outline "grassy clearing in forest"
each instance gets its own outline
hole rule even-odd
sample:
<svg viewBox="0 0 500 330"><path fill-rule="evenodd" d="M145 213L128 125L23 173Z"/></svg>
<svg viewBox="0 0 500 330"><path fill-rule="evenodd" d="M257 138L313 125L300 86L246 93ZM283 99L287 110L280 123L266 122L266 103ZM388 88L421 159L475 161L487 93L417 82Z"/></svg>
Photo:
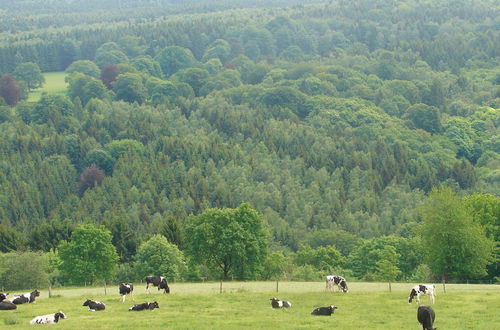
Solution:
<svg viewBox="0 0 500 330"><path fill-rule="evenodd" d="M65 81L65 77L68 75L64 72L50 72L46 73L42 73L45 78L45 82L41 88L34 89L29 93L28 100L30 102L37 102L40 98L43 92L46 92L52 94L62 94L66 92L67 84Z"/></svg>
<svg viewBox="0 0 500 330"><path fill-rule="evenodd" d="M16 329L30 328L29 321L35 316L56 312L62 309L69 317L54 327L70 329L144 329L163 328L186 329L268 329L272 328L303 329L324 329L329 328L346 329L421 329L416 319L416 304L407 304L407 296L412 284L392 284L392 292L388 292L388 285L384 283L350 283L350 292L346 294L338 292L325 292L323 282L280 282L278 294L275 282L229 282L222 285L223 294L219 294L220 282L205 283L172 283L170 296L153 290L151 295L145 294L145 285L136 282L134 301L128 297L125 303L120 303L117 286L108 286L104 296L104 287L87 287L55 289L51 293L56 297L48 298L47 290L42 290L42 294L35 304L20 305L16 311L0 311L0 327ZM497 329L500 322L500 285L447 285L445 294L442 285L437 285L436 304L432 306L436 312L436 327L444 329ZM311 316L310 312L316 307L335 304L339 308L332 317ZM161 308L151 311L129 312L128 308L134 304L157 300ZM102 301L108 306L103 312L89 312L82 305L86 298ZM293 306L287 310L272 310L269 300L272 296L291 301ZM429 299L426 295L422 300L422 304L430 304Z"/></svg>

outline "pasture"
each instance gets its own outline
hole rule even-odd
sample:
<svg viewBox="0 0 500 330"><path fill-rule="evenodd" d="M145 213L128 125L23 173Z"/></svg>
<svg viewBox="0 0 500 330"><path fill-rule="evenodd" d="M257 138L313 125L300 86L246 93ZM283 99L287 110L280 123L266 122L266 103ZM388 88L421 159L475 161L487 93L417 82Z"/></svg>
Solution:
<svg viewBox="0 0 500 330"><path fill-rule="evenodd" d="M103 287L87 287L55 289L51 293L55 296L49 299L47 290L43 290L36 303L20 305L13 311L0 311L0 327L7 329L32 329L28 322L35 316L62 311L69 317L53 327L75 329L93 328L98 329L139 329L162 328L189 329L268 329L272 328L313 329L421 329L416 319L417 304L407 304L407 298L412 284L393 283L391 293L386 283L349 283L350 293L326 292L323 282L280 282L278 294L275 282L235 282L223 283L221 295L219 282L205 283L171 283L171 295L159 293L155 287L150 295L145 293L145 283L135 283L134 301L128 296L124 304L119 301L118 285L108 286L106 296ZM441 285L436 285L437 292L436 303L433 307L436 312L435 327L442 329L497 329L500 322L500 285L457 285L447 284L445 294ZM156 300L161 308L151 311L129 312L128 308L134 304ZM314 308L333 304L339 307L331 317L309 315ZM82 305L87 298L104 302L107 306L105 311L89 312ZM291 301L293 307L283 310L272 310L270 303L272 296ZM421 304L430 304L428 296L423 296Z"/></svg>
<svg viewBox="0 0 500 330"><path fill-rule="evenodd" d="M67 83L65 81L65 77L67 76L65 72L48 72L43 74L44 78L45 76L45 81L44 85L40 88L35 89L30 92L28 98L28 102L36 102L41 98L42 93L46 92L52 94L61 94L65 93L67 87Z"/></svg>

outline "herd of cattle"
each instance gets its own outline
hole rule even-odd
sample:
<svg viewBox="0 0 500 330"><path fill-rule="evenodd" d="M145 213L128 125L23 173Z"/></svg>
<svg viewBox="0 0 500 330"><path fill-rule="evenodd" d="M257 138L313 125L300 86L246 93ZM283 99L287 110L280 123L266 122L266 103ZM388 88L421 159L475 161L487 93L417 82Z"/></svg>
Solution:
<svg viewBox="0 0 500 330"><path fill-rule="evenodd" d="M34 290L33 292L17 295L7 300L8 293L0 293L0 310L12 310L17 309L17 305L35 302L36 297L40 296L40 291ZM435 313L431 306L419 306L417 311L417 320L422 326L422 330L434 330L433 325L435 318ZM420 305L420 296L424 295L428 295L432 303L434 303L436 294L434 285L416 285L411 290L408 299L409 304L415 299L419 305ZM349 292L346 279L344 277L336 275L328 275L326 278L326 290L335 292L335 288L345 293ZM162 276L146 276L146 292L150 294L150 286L158 287L158 290L164 290L164 293L171 293L166 278ZM62 311L56 313L33 317L29 324L45 324L58 323L58 320L68 318ZM127 310L131 311L153 310L160 307L156 301L133 305ZM133 284L124 282L119 285L120 300L124 303L126 295L132 295L134 289ZM311 315L331 316L338 307L333 305L323 307L317 307L311 313ZM89 311L104 311L106 307L104 303L87 299L82 305L89 308ZM291 302L278 299L279 298L271 298L271 305L272 309L289 308L292 306Z"/></svg>

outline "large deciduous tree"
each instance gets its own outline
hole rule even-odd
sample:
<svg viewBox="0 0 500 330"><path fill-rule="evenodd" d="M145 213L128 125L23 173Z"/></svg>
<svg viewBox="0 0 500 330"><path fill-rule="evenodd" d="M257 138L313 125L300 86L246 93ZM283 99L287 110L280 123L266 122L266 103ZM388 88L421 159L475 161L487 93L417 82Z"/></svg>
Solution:
<svg viewBox="0 0 500 330"><path fill-rule="evenodd" d="M37 88L42 86L45 81L45 79L42 73L38 64L30 62L26 62L18 65L15 69L13 73L16 78L25 82L28 88L31 89Z"/></svg>
<svg viewBox="0 0 500 330"><path fill-rule="evenodd" d="M136 268L142 277L149 275L160 275L165 276L170 280L182 280L186 273L187 267L183 253L178 249L176 245L171 243L162 235L155 235L147 241L140 245L136 257Z"/></svg>
<svg viewBox="0 0 500 330"><path fill-rule="evenodd" d="M69 242L65 241L61 242L58 249L61 262L60 268L62 277L70 283L75 284L93 283L98 280L108 280L112 277L118 258L116 250L112 243L112 238L110 232L103 227L97 227L90 224L77 227L73 232Z"/></svg>
<svg viewBox="0 0 500 330"><path fill-rule="evenodd" d="M235 209L226 208L222 209L214 208L208 209L198 216L193 216L188 219L186 230L187 249L190 254L199 264L203 264L215 273L220 273L222 278L226 280L233 277L239 280L253 279L258 277L267 255L268 233L260 215L247 204L243 203Z"/></svg>
<svg viewBox="0 0 500 330"><path fill-rule="evenodd" d="M441 187L432 190L420 210L423 221L419 229L422 245L425 255L425 260L434 274L440 276L443 280L452 279L466 279L486 275L486 267L492 260L492 254L494 247L493 241L486 236L483 227L474 221L471 214L460 197L455 194L451 188Z"/></svg>

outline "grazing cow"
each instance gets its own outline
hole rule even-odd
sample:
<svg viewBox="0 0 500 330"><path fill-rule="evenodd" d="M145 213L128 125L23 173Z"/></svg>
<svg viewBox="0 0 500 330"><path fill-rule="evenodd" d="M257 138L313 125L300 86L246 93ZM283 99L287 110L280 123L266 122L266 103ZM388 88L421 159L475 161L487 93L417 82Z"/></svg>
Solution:
<svg viewBox="0 0 500 330"><path fill-rule="evenodd" d="M416 298L417 303L420 304L420 296L425 295L429 295L431 301L434 305L435 300L435 296L436 294L434 285L415 285L411 290L408 301L408 304L412 302L413 298Z"/></svg>
<svg viewBox="0 0 500 330"><path fill-rule="evenodd" d="M340 291L341 289L344 293L348 293L348 288L346 280L344 277L336 275L330 275L326 276L326 289L329 290L335 291L335 287L336 285Z"/></svg>
<svg viewBox="0 0 500 330"><path fill-rule="evenodd" d="M125 300L126 295L130 294L132 297L133 293L133 284L129 283L120 283L119 288L119 292L121 296L121 301L124 302Z"/></svg>
<svg viewBox="0 0 500 330"><path fill-rule="evenodd" d="M30 324L50 324L57 323L61 319L66 319L67 317L62 311L53 314L49 314L41 316L37 316L30 321Z"/></svg>
<svg viewBox="0 0 500 330"><path fill-rule="evenodd" d="M291 302L287 301L283 301L278 299L279 298L270 298L271 302L272 308L276 308L274 309L281 308L289 308L292 306Z"/></svg>
<svg viewBox="0 0 500 330"><path fill-rule="evenodd" d="M159 304L156 301L151 303L147 302L140 304L135 305L130 308L129 307L129 311L137 311L148 310L152 310L156 308L159 308Z"/></svg>
<svg viewBox="0 0 500 330"><path fill-rule="evenodd" d="M320 307L315 309L310 313L313 315L320 315L331 316L331 314L333 314L335 309L339 308L331 304L331 306L325 307Z"/></svg>
<svg viewBox="0 0 500 330"><path fill-rule="evenodd" d="M15 296L9 300L11 302L17 305L19 304L28 303L34 303L36 297L40 296L40 292L36 290L30 293L26 293L21 295Z"/></svg>
<svg viewBox="0 0 500 330"><path fill-rule="evenodd" d="M164 288L164 293L170 293L170 290L166 279L162 276L148 276L145 278L147 285L146 289L147 293L150 293L150 289L149 291L150 286L157 286L159 291Z"/></svg>
<svg viewBox="0 0 500 330"><path fill-rule="evenodd" d="M423 305L418 307L417 314L417 318L418 322L422 325L422 329L425 330L435 330L438 328L433 328L433 324L435 319L435 313L433 309L429 306L425 306Z"/></svg>
<svg viewBox="0 0 500 330"><path fill-rule="evenodd" d="M83 306L86 306L90 309L88 310L93 312L96 311L104 310L105 308L105 304L101 302L97 301L93 301L88 299L83 303Z"/></svg>

